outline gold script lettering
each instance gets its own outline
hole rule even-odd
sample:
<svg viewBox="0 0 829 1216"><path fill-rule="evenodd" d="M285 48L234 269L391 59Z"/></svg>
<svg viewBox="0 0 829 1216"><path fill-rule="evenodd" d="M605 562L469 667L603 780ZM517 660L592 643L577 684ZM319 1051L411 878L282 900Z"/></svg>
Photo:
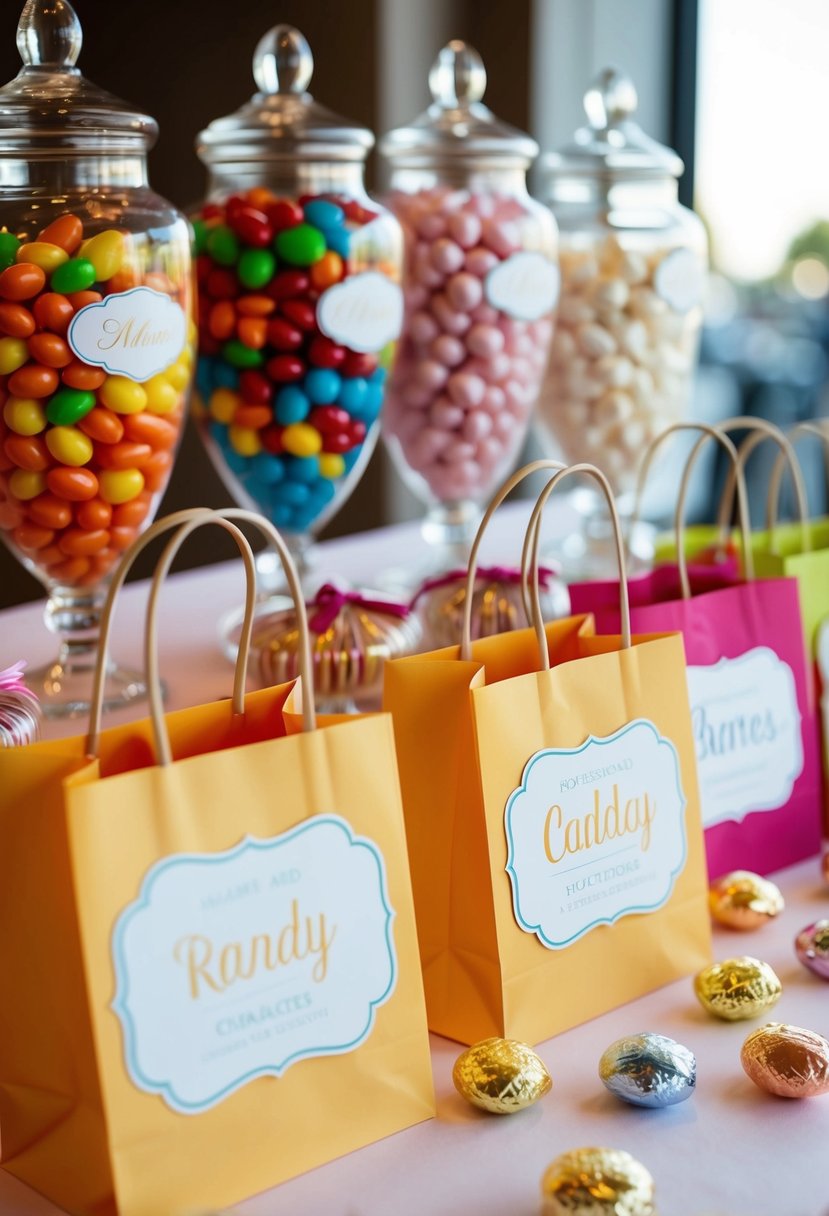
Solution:
<svg viewBox="0 0 829 1216"><path fill-rule="evenodd" d="M544 848L546 857L551 864L557 864L568 855L590 850L594 846L626 835L640 833L640 849L645 852L649 849L652 837L652 826L656 813L656 805L648 793L626 799L621 806L618 785L613 784L611 800L603 805L602 794L597 787L593 792L593 808L582 815L565 819L561 806L555 803L548 809L544 826Z"/></svg>
<svg viewBox="0 0 829 1216"><path fill-rule="evenodd" d="M126 348L161 346L171 342L173 335L169 329L150 330L149 322L144 321L139 324L135 317L129 317L124 321L111 317L104 321L102 327L103 335L97 342L98 350L109 351L120 345Z"/></svg>

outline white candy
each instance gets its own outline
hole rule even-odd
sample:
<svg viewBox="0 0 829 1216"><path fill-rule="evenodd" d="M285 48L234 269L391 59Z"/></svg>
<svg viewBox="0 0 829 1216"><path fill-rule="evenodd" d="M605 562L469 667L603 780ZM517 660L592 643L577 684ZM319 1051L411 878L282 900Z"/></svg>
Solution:
<svg viewBox="0 0 829 1216"><path fill-rule="evenodd" d="M588 356L599 357L613 354L617 348L617 342L613 335L600 325L595 323L581 325L577 331L577 335L580 348Z"/></svg>

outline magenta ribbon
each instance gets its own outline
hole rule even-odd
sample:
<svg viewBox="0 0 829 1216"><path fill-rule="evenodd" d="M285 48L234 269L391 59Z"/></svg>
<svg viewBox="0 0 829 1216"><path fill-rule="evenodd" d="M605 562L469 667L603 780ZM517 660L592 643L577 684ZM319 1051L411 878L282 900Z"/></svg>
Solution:
<svg viewBox="0 0 829 1216"><path fill-rule="evenodd" d="M334 622L344 606L353 605L370 610L385 613L404 620L409 614L409 608L404 604L388 600L376 600L365 597L358 591L347 591L332 584L326 583L320 587L314 599L308 606L316 610L308 622L312 632L319 634L326 632Z"/></svg>
<svg viewBox="0 0 829 1216"><path fill-rule="evenodd" d="M497 581L520 586L522 579L522 572L519 568L500 566L478 567L475 578L487 581ZM420 597L427 592L466 579L469 571L465 568L459 568L439 576L426 580L412 598L411 607L413 608ZM541 590L549 590L553 579L558 572L555 568L538 566L538 583Z"/></svg>
<svg viewBox="0 0 829 1216"><path fill-rule="evenodd" d="M26 662L21 660L9 667L0 671L0 692L22 692L26 693L30 691L25 684L22 677L26 666Z"/></svg>

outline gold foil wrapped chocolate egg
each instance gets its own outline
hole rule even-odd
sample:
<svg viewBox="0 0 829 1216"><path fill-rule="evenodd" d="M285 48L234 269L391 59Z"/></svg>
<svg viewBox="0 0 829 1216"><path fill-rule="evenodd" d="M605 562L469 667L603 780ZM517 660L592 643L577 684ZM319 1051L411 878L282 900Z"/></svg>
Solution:
<svg viewBox="0 0 829 1216"><path fill-rule="evenodd" d="M829 1093L829 1040L812 1031L787 1024L770 1023L750 1033L741 1050L741 1063L748 1076L758 1087L781 1097L798 1098L817 1096Z"/></svg>
<svg viewBox="0 0 829 1216"><path fill-rule="evenodd" d="M541 1184L544 1216L656 1216L653 1179L647 1169L627 1152L613 1149L587 1147L568 1152L555 1159L544 1173Z"/></svg>
<svg viewBox="0 0 829 1216"><path fill-rule="evenodd" d="M453 1068L453 1082L458 1092L470 1103L484 1110L498 1114L510 1114L525 1109L550 1091L552 1083L548 1070L538 1055L526 1044L514 1040L492 1037L471 1046L458 1057Z"/></svg>
<svg viewBox="0 0 829 1216"><path fill-rule="evenodd" d="M774 971L768 964L749 956L741 956L713 964L699 972L694 980L694 988L697 998L708 1013L723 1020L736 1021L757 1017L771 1009L777 1002L782 992L782 984Z"/></svg>
<svg viewBox="0 0 829 1216"><path fill-rule="evenodd" d="M829 919L821 919L803 928L795 940L795 948L798 959L804 966L821 979L829 980Z"/></svg>
<svg viewBox="0 0 829 1216"><path fill-rule="evenodd" d="M712 883L709 892L709 906L712 917L718 924L740 931L754 930L780 914L785 906L783 897L778 887L771 881L749 871L733 871Z"/></svg>

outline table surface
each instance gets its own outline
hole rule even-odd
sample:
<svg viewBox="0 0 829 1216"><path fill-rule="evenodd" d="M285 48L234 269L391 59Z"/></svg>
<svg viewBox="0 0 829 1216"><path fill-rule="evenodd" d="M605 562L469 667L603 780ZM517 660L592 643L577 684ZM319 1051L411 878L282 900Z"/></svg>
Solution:
<svg viewBox="0 0 829 1216"><path fill-rule="evenodd" d="M709 1018L696 1003L689 977L551 1040L537 1048L553 1076L554 1090L534 1108L513 1117L488 1116L466 1105L452 1087L450 1070L461 1047L434 1035L432 1039L437 1118L377 1143L227 1210L242 1216L472 1216L538 1216L540 1178L546 1165L562 1151L589 1144L628 1149L650 1169L656 1180L659 1216L829 1216L829 1097L793 1102L764 1095L742 1073L738 1052L747 1033L759 1023L722 1023ZM173 576L164 597L165 619L161 632L161 662L172 708L228 695L231 670L216 645L216 619L239 602L242 574L230 564ZM829 888L822 884L816 859L777 875L788 905L779 919L753 934L715 933L715 958L751 952L769 962L781 977L784 993L772 1016L829 1035L829 986L801 968L793 952L793 938L804 925L829 914ZM621 1103L606 1093L597 1078L598 1057L613 1040L645 1029L668 1035L692 1048L698 1060L698 1090L687 1103L664 1110L641 1110ZM413 524L326 544L319 555L327 573L368 580L403 552L416 557L419 533ZM0 667L24 655L33 664L49 659L53 641L41 624L39 604L0 612ZM115 632L114 656L125 663L139 663L144 586L136 583L125 589ZM54 1216L60 1210L0 1170L0 1216ZM526 505L507 510L494 529L489 556L514 561ZM49 723L49 735L79 731L79 723ZM566 512L559 516L559 529L573 522ZM118 716L142 714L139 706Z"/></svg>

